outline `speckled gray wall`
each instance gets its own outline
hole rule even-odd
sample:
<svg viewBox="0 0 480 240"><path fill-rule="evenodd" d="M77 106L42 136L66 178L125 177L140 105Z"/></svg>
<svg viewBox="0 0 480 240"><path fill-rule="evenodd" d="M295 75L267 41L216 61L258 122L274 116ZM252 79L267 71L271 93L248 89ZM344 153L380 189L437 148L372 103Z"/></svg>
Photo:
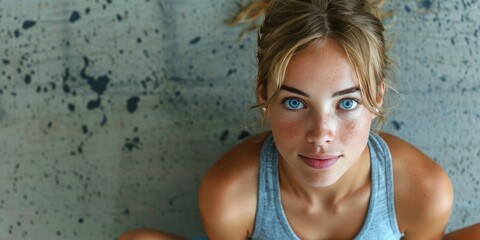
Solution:
<svg viewBox="0 0 480 240"><path fill-rule="evenodd" d="M239 140L261 129L255 126L256 113L245 109L254 101L252 85L255 73L254 57L255 35L250 34L240 41L238 37L243 28L226 26L224 21L233 15L245 1L187 0L102 0L68 1L0 0L0 164L0 239L113 239L125 230L141 226L147 226L192 236L203 235L196 200L198 184L206 169L224 152ZM477 123L480 119L479 101L480 89L479 64L480 4L476 1L407 1L393 0L386 6L396 12L396 22L388 32L395 33L396 43L392 53L398 64L394 77L403 96L396 95L395 110L384 129L410 140L446 168L455 186L455 206L449 229L480 221L479 182L480 138Z"/></svg>

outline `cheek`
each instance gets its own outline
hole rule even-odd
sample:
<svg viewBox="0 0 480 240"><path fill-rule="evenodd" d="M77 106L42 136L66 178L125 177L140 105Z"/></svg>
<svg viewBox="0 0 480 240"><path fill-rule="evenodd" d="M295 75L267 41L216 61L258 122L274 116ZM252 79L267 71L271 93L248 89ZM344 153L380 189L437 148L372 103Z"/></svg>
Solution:
<svg viewBox="0 0 480 240"><path fill-rule="evenodd" d="M296 121L280 120L275 120L277 121L272 121L272 131L278 136L282 136L282 138L286 139L293 138L299 134L298 128L298 124Z"/></svg>
<svg viewBox="0 0 480 240"><path fill-rule="evenodd" d="M272 130L275 134L276 135L283 138L284 139L290 139L295 138L301 133L300 128L301 130L302 123L299 121L284 119L277 118L277 119L271 121L272 126Z"/></svg>
<svg viewBox="0 0 480 240"><path fill-rule="evenodd" d="M341 132L340 137L342 138L342 142L362 142L369 138L368 137L370 130L371 120L367 118L360 118L358 119L354 119L346 121L341 125L340 130Z"/></svg>
<svg viewBox="0 0 480 240"><path fill-rule="evenodd" d="M346 122L345 122L343 127L345 134L347 134L351 136L355 136L358 135L361 129L362 124L355 120L351 120Z"/></svg>

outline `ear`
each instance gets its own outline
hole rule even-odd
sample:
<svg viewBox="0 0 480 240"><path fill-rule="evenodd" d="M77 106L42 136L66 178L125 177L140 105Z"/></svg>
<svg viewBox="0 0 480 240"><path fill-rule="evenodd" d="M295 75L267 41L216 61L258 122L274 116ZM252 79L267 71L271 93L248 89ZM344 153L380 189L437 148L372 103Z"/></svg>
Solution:
<svg viewBox="0 0 480 240"><path fill-rule="evenodd" d="M380 87L380 91L377 94L377 98L376 100L380 107L381 106L383 105L384 97L386 86L387 85L383 82L382 82Z"/></svg>
<svg viewBox="0 0 480 240"><path fill-rule="evenodd" d="M387 85L383 82L382 81L378 94L377 92L376 100L379 106L381 106L383 105L384 97L386 86ZM372 113L372 120L376 118L378 116L374 113ZM375 110L378 111L377 107Z"/></svg>
<svg viewBox="0 0 480 240"><path fill-rule="evenodd" d="M257 85L256 97L257 97L258 104L262 104L267 101L266 100L262 95L262 94L264 91L264 86L262 85Z"/></svg>
<svg viewBox="0 0 480 240"><path fill-rule="evenodd" d="M262 96L263 88L264 87L260 86L257 89L257 99L258 105L263 105L267 100ZM268 110L267 106L263 106L262 108L261 106L261 111L264 116L268 117Z"/></svg>

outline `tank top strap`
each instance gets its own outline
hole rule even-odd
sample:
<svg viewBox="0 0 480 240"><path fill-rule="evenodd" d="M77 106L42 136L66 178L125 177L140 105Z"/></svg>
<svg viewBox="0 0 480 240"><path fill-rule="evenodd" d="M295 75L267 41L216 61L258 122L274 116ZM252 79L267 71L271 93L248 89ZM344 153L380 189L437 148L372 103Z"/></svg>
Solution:
<svg viewBox="0 0 480 240"><path fill-rule="evenodd" d="M395 212L394 183L393 167L391 154L387 144L380 136L373 132L370 132L368 144L371 161L371 178L372 184L369 208L365 222L363 227L355 239L370 239L375 236L379 239L400 239L403 235L399 230Z"/></svg>
<svg viewBox="0 0 480 240"><path fill-rule="evenodd" d="M291 228L286 217L282 204L280 192L280 188L278 170L278 164L279 154L274 142L273 137L269 136L262 149L259 166L259 173L257 209L254 231L252 235L252 239L299 239Z"/></svg>

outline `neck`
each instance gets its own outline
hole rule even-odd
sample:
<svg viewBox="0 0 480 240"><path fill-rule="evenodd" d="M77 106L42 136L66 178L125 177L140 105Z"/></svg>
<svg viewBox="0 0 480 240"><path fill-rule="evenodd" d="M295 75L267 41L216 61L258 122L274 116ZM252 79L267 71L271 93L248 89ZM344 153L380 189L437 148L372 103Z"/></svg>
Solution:
<svg viewBox="0 0 480 240"><path fill-rule="evenodd" d="M285 197L292 198L292 197L303 202L308 206L330 210L333 210L341 208L343 202L355 196L358 192L370 187L371 180L370 167L371 166L368 145L361 155L345 173L333 184L327 187L313 187L308 185L297 177L290 171L286 169L282 158L279 159L280 186L282 194L282 199Z"/></svg>

